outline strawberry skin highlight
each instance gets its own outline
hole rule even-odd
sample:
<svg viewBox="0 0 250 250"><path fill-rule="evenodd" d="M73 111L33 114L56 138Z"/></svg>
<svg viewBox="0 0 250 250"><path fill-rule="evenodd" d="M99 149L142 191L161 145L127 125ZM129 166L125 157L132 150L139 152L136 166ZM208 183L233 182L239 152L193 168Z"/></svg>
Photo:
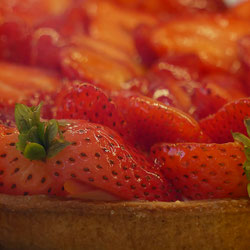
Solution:
<svg viewBox="0 0 250 250"><path fill-rule="evenodd" d="M194 200L216 198L232 198L247 197L247 180L244 175L243 164L246 159L243 146L238 143L214 144L183 143L175 144L171 144L161 143L163 144L154 145L151 150L151 158L154 159L155 164L162 172L166 178L172 180L175 187L181 191L184 197Z"/></svg>

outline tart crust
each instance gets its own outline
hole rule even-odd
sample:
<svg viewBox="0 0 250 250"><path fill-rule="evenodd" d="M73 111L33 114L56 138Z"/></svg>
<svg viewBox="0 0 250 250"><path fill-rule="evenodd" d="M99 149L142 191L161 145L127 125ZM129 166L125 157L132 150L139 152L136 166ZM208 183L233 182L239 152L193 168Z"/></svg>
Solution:
<svg viewBox="0 0 250 250"><path fill-rule="evenodd" d="M140 250L183 249L238 249L249 250L250 214L250 199L176 202L85 202L76 200L62 199L43 196L18 196L0 195L0 249L74 249L104 250L108 249L121 250L129 250L133 249Z"/></svg>

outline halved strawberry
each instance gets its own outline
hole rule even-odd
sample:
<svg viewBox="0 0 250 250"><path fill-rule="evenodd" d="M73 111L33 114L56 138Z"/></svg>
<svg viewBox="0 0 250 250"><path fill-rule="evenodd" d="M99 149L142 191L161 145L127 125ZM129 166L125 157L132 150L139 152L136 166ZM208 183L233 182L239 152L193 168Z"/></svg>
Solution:
<svg viewBox="0 0 250 250"><path fill-rule="evenodd" d="M117 103L118 107L123 113L128 125L128 127L132 135L136 138L135 141L142 147L148 149L154 144L158 142L199 142L209 140L203 134L198 123L190 116L180 110L146 97L140 96L132 96L128 98L121 95L115 98L115 102Z"/></svg>
<svg viewBox="0 0 250 250"><path fill-rule="evenodd" d="M250 35L247 35L238 40L238 54L242 64L242 77L245 84L246 93L249 95L250 95L250 72L249 74L250 68ZM249 6L250 8L250 5Z"/></svg>
<svg viewBox="0 0 250 250"><path fill-rule="evenodd" d="M167 179L172 180L175 187L180 190L185 197L189 199L233 198L247 197L247 180L244 175L243 164L246 159L243 146L238 143L214 144L183 143L175 144L170 144L164 143L153 146L151 152L151 157Z"/></svg>
<svg viewBox="0 0 250 250"><path fill-rule="evenodd" d="M233 141L233 136L232 138L231 132L238 132L242 133L246 135L247 134L246 129L244 125L244 119L249 118L250 116L250 98L243 98L238 100L230 102L225 105L218 111L216 113L205 118L200 121L200 126L204 132L211 138L213 142L219 143L223 143Z"/></svg>
<svg viewBox="0 0 250 250"><path fill-rule="evenodd" d="M109 127L124 135L125 125L125 121L120 112L117 108L115 104L105 93L102 89L98 88L93 85L85 83L72 83L65 86L60 90L55 98L56 118L59 119L79 119L86 120L92 122L101 124Z"/></svg>
<svg viewBox="0 0 250 250"><path fill-rule="evenodd" d="M211 73L202 78L200 86L194 89L192 95L192 103L194 107L195 111L194 110L193 116L199 120L217 112L221 108L228 102L242 98L247 97L242 82L240 81L234 76L230 74L221 72L219 73L209 72Z"/></svg>
<svg viewBox="0 0 250 250"><path fill-rule="evenodd" d="M36 98L47 103L48 98L50 100L50 94L54 93L58 89L61 87L61 82L59 76L55 73L50 71L46 71L38 68L32 68L28 67L4 62L0 62L0 85L1 89L0 96L0 113L1 111L0 120L5 123L7 120L14 121L13 117L14 111L14 107L15 103L22 102L26 104L37 104ZM50 113L49 110L46 110L46 113ZM49 114L44 116L49 118Z"/></svg>
<svg viewBox="0 0 250 250"><path fill-rule="evenodd" d="M82 7L86 12L88 16L90 21L89 28L89 35L93 38L103 42L112 46L124 52L131 57L132 60L136 60L136 52L135 47L133 42L133 38L132 34L134 29L140 24L146 24L152 27L158 22L155 17L143 11L138 12L138 11L129 10L122 8L112 3L107 1L86 0L82 2ZM95 9L95 12L90 10Z"/></svg>
<svg viewBox="0 0 250 250"><path fill-rule="evenodd" d="M90 82L95 84L104 86L109 89L114 90L118 90L122 88L125 82L129 80L135 76L135 72L124 62L119 60L119 58L113 57L112 54L106 54L100 51L93 46L92 47L84 46L74 46L62 49L60 62L63 74L67 77L74 80L78 80ZM112 52L112 46L111 49Z"/></svg>
<svg viewBox="0 0 250 250"><path fill-rule="evenodd" d="M8 0L1 0L0 11L0 13L3 13L5 17L6 16L16 16L21 19L27 24L30 26L33 26L42 21L46 18L50 16L55 16L63 14L75 1L73 0L61 0L59 5L57 0L21 0L23 1L15 0L10 1Z"/></svg>
<svg viewBox="0 0 250 250"><path fill-rule="evenodd" d="M249 22L250 18L250 2L248 1L238 1L241 2L232 8L229 8L227 12L228 15L231 15L238 18L248 20Z"/></svg>
<svg viewBox="0 0 250 250"><path fill-rule="evenodd" d="M30 30L27 26L22 19L19 19L16 17L12 18L5 18L2 20L0 20L0 59L5 60L11 61L19 63L27 63L29 62L30 54L30 46L29 42L30 36Z"/></svg>
<svg viewBox="0 0 250 250"><path fill-rule="evenodd" d="M192 53L197 54L204 63L235 73L240 69L239 61L237 55L236 44L238 39L243 36L249 34L250 30L248 22L237 18L230 17L226 15L210 14L197 14L192 16L177 18L153 28L145 35L144 39L148 46L148 50L150 48L160 56L163 56L168 53Z"/></svg>
<svg viewBox="0 0 250 250"><path fill-rule="evenodd" d="M193 90L192 97L192 103L194 107L194 110L192 115L195 119L199 120L217 112L221 107L227 103L226 99L221 96L214 93L211 89L203 87L199 87L201 88L196 88Z"/></svg>
<svg viewBox="0 0 250 250"><path fill-rule="evenodd" d="M63 127L63 131L60 131L57 121L53 120L43 123L39 121L40 107L27 108L25 105L18 105L16 111L16 119L18 128L20 132L19 137L16 129L12 130L11 134L3 128L0 129L1 134L0 155L0 192L10 194L48 194L65 195L65 191L62 188L66 182L72 180L81 182L95 189L99 189L125 200L176 200L176 194L168 182L165 182L158 171L151 170L151 166L146 159L132 148L123 144L124 142L117 133L106 127L81 120L69 121L69 123ZM23 154L17 151L15 145L18 135L19 141L16 145Z"/></svg>
<svg viewBox="0 0 250 250"><path fill-rule="evenodd" d="M146 0L148 1L140 0L110 0L112 1L126 7L146 10L151 12L159 14L164 15L172 14L173 15L190 13L202 11L217 11L221 10L221 11L226 9L226 7L223 1L221 0L189 0L185 1L179 0Z"/></svg>

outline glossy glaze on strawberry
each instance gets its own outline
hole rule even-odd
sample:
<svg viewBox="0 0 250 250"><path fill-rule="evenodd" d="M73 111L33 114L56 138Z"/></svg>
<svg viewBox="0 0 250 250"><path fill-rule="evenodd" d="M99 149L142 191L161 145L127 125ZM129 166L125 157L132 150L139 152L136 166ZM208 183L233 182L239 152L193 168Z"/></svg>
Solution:
<svg viewBox="0 0 250 250"><path fill-rule="evenodd" d="M86 185L109 193L126 200L133 200L137 199L148 200L162 200L171 201L177 199L177 195L171 185L162 178L160 173L152 170L150 165L145 158L130 147L125 145L124 142L117 133L106 127L81 120L69 121L69 125L63 126L63 139L61 136L56 142L55 125L52 119L45 128L43 137L41 138L40 126L44 123L33 120L31 127L24 124L30 120L24 120L22 116L31 112L26 110L25 106L21 106L17 111L16 116L20 136L15 128L11 129L1 126L0 166L1 170L1 192L11 194L45 194L66 195L64 188L65 183L71 180L78 181ZM17 150L16 146L23 152L23 154ZM62 144L64 139L66 143ZM21 131L25 129L23 133Z"/></svg>
<svg viewBox="0 0 250 250"><path fill-rule="evenodd" d="M209 138L205 135L203 133L197 122L190 116L178 109L163 104L146 97L140 96L133 96L129 98L119 96L114 99L120 109L123 113L128 124L128 128L131 133L136 139L135 141L143 148L149 149L154 144L158 142L182 142L186 141L193 142L195 141L200 142L209 140Z"/></svg>
<svg viewBox="0 0 250 250"><path fill-rule="evenodd" d="M245 155L243 151L243 146L237 143L217 144L199 144L191 143L169 144L163 143L165 144L156 145L151 149L152 158L155 159L155 163L164 174L166 178L173 180L174 185L180 190L187 199L200 199L223 198L228 197L235 198L247 196L247 181L242 167L246 159Z"/></svg>

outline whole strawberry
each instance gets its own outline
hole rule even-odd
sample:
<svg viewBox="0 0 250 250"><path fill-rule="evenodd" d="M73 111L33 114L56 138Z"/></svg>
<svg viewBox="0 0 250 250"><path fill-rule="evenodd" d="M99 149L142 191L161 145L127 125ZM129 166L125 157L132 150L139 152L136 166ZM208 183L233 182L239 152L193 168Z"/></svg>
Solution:
<svg viewBox="0 0 250 250"><path fill-rule="evenodd" d="M244 174L243 165L246 159L243 146L235 141L234 143L218 144L178 143L180 144L168 144L164 143L153 146L151 152L151 158L154 159L156 166L158 166L166 178L172 180L175 187L181 191L184 197L195 200L199 199L222 198L230 198L247 197L247 180Z"/></svg>
<svg viewBox="0 0 250 250"><path fill-rule="evenodd" d="M71 120L60 129L61 125L55 120L51 120L43 123L39 121L40 110L41 106L29 108L23 105L17 105L15 114L18 129L20 133L15 129L10 130L4 127L0 127L0 192L10 194L44 194L67 195L64 189L70 190L70 194L74 194L74 183L72 188L72 181L89 188L85 191L94 190L101 190L102 193L109 194L123 200L160 200L171 201L177 199L176 194L170 184L165 181L159 172L150 170L151 166L144 157L130 147L125 145L123 140L117 133L106 127L81 120ZM16 149L15 144L22 153L22 154ZM102 197L105 201L107 196Z"/></svg>

